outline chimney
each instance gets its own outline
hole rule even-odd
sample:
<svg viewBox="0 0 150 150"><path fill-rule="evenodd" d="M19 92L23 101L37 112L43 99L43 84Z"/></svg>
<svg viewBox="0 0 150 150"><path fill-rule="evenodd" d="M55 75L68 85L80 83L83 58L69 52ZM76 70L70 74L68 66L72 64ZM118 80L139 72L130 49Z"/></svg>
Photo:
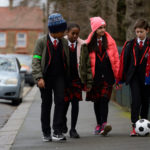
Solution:
<svg viewBox="0 0 150 150"><path fill-rule="evenodd" d="M13 0L9 0L9 8L12 9L13 7Z"/></svg>

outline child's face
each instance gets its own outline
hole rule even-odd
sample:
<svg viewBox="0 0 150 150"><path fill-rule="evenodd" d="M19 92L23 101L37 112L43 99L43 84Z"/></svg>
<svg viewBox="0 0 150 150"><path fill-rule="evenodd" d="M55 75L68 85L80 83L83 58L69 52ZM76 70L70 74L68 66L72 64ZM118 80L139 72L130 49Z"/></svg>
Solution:
<svg viewBox="0 0 150 150"><path fill-rule="evenodd" d="M103 25L96 30L97 36L99 38L103 36L104 36L106 29L106 25Z"/></svg>
<svg viewBox="0 0 150 150"><path fill-rule="evenodd" d="M145 39L148 32L149 31L143 28L136 28L135 31L137 38L141 39L139 40L144 40Z"/></svg>
<svg viewBox="0 0 150 150"><path fill-rule="evenodd" d="M56 33L51 33L51 35L52 37L60 39L61 38L64 36L64 32L60 32Z"/></svg>
<svg viewBox="0 0 150 150"><path fill-rule="evenodd" d="M74 42L76 41L79 36L80 29L76 27L72 27L74 28L70 29L67 33L69 41L73 43Z"/></svg>

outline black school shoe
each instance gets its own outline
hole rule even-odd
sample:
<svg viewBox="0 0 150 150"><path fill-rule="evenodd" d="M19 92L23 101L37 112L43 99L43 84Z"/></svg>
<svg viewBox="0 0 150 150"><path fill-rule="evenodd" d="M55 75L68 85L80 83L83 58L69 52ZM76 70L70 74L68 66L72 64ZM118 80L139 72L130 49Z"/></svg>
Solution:
<svg viewBox="0 0 150 150"><path fill-rule="evenodd" d="M69 131L68 130L67 126L64 126L62 131L64 135L65 134Z"/></svg>
<svg viewBox="0 0 150 150"><path fill-rule="evenodd" d="M80 138L80 137L76 130L75 129L71 129L69 133L70 133L70 138Z"/></svg>

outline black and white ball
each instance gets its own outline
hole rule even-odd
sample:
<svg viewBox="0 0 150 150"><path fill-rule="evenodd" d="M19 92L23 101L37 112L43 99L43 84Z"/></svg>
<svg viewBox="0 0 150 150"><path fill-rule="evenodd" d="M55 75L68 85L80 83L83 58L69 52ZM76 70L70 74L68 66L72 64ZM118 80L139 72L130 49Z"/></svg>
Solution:
<svg viewBox="0 0 150 150"><path fill-rule="evenodd" d="M135 126L135 130L138 135L143 136L147 136L150 132L150 122L148 120L144 119L140 119L136 122Z"/></svg>

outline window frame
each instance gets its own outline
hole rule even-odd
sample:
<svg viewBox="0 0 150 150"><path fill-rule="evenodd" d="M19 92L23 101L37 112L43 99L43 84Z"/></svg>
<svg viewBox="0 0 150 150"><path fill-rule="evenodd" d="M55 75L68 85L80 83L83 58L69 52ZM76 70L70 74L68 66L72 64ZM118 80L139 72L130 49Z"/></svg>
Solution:
<svg viewBox="0 0 150 150"><path fill-rule="evenodd" d="M17 32L16 35L16 48L26 48L27 46L27 33L23 32ZM25 43L25 45L18 45L18 41L21 39L19 39L18 35L20 34L24 34L25 36L23 40L20 41L26 42Z"/></svg>
<svg viewBox="0 0 150 150"><path fill-rule="evenodd" d="M4 32L0 32L0 34L4 34L4 45L1 46L0 44L0 48L5 48L7 44L7 34ZM1 40L1 39L0 38L0 40Z"/></svg>

